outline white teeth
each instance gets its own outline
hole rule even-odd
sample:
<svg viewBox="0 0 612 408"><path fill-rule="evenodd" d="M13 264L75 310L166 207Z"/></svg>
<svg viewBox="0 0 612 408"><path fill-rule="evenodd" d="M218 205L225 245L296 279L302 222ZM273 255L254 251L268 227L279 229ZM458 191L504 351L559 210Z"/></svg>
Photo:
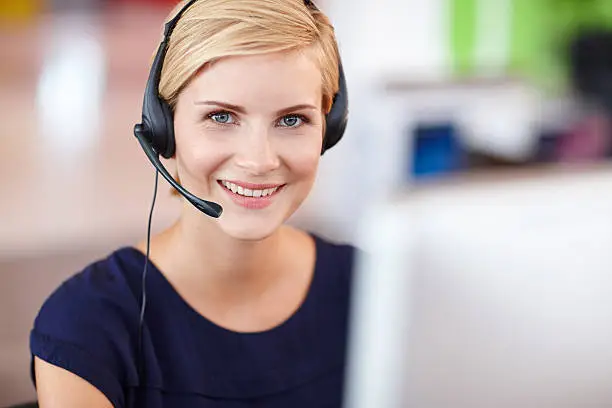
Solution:
<svg viewBox="0 0 612 408"><path fill-rule="evenodd" d="M253 197L257 198L271 195L278 190L279 187L272 188L260 190L255 190L244 188L233 183L224 180L220 183L229 190L237 194L248 197Z"/></svg>

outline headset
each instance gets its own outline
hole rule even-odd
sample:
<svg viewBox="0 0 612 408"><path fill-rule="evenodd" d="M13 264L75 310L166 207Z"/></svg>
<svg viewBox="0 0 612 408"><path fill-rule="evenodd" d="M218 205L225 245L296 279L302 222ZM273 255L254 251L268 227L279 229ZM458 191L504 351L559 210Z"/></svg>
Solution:
<svg viewBox="0 0 612 408"><path fill-rule="evenodd" d="M146 258L142 278L142 289L139 326L138 331L138 352L137 357L139 374L143 376L142 357L142 330L146 305L146 276L150 250L151 221L157 192L158 177L160 173L183 197L203 213L214 218L219 218L223 211L222 206L217 203L199 198L188 191L173 178L162 163L159 157L170 158L175 155L175 142L173 112L170 106L159 94L159 85L163 64L171 36L174 29L184 13L198 0L190 0L181 9L165 26L163 38L152 63L144 94L141 123L134 125L134 134L151 163L156 170L154 194L148 220ZM339 142L345 132L348 120L348 99L346 83L341 61L339 59L339 89L334 97L331 109L326 115L326 126L322 144L321 155ZM304 4L314 13L319 10L310 0L304 0Z"/></svg>
<svg viewBox="0 0 612 408"><path fill-rule="evenodd" d="M176 190L199 210L212 217L219 218L222 212L222 208L219 204L201 199L193 195L176 182L160 161L159 155L169 159L175 152L175 142L173 113L169 105L159 95L159 84L164 60L171 35L177 23L185 12L198 0L191 0L165 25L164 36L152 64L144 95L142 114L142 122L134 126L134 133L152 164ZM345 78L341 61L339 61L339 90L335 96L330 112L326 116L326 127L321 154L339 142L346 129L348 117L348 102ZM305 0L305 5L314 11L318 10L310 0Z"/></svg>

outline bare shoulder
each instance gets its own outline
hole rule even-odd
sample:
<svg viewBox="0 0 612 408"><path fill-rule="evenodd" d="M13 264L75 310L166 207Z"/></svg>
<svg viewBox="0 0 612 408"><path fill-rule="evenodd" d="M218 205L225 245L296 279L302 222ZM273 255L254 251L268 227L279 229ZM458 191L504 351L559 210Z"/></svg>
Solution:
<svg viewBox="0 0 612 408"><path fill-rule="evenodd" d="M112 404L101 391L80 377L64 369L51 364L35 356L35 368L36 382L39 405L42 408L75 408L79 407L102 408L112 408Z"/></svg>

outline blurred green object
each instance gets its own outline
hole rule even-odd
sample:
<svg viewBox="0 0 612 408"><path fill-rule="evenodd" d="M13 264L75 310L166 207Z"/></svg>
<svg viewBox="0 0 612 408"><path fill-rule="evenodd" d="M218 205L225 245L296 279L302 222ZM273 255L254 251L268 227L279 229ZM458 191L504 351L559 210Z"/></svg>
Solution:
<svg viewBox="0 0 612 408"><path fill-rule="evenodd" d="M508 17L509 37L506 73L510 76L521 76L552 92L565 88L568 84L568 50L570 42L583 30L597 28L612 29L612 0L511 0L511 5ZM478 36L487 34L477 32L478 18L485 18L478 13L484 2L495 0L448 0L450 13L450 54L455 74L461 76L467 75L478 76L481 62L477 60L475 50L479 40Z"/></svg>
<svg viewBox="0 0 612 408"><path fill-rule="evenodd" d="M552 67L550 58L552 55L547 48L548 27L546 23L547 11L543 0L513 0L512 5L510 32L510 42L508 64L508 71L512 74L519 76L526 76L530 79L539 82L550 75Z"/></svg>
<svg viewBox="0 0 612 408"><path fill-rule="evenodd" d="M469 75L473 74L474 65L474 50L476 45L477 7L477 0L450 0L450 6L451 25L450 30L451 36L450 40L453 65L454 70L457 75Z"/></svg>
<svg viewBox="0 0 612 408"><path fill-rule="evenodd" d="M569 47L573 40L584 31L594 29L612 29L612 0L514 0L527 3L524 12L535 16L531 24L537 24L542 27L537 35L538 47L533 50L529 59L522 59L518 57L513 60L513 68L526 73L547 89L567 88L569 80ZM514 32L524 30L521 23L521 15L516 15ZM519 51L530 38L523 37L514 41Z"/></svg>

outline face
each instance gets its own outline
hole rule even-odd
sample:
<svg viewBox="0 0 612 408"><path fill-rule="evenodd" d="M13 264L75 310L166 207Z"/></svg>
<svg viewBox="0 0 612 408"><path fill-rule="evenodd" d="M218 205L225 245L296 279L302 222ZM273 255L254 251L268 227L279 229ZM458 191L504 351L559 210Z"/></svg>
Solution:
<svg viewBox="0 0 612 408"><path fill-rule="evenodd" d="M312 57L305 53L277 53L263 55L232 57L219 60L199 73L178 97L175 112L176 162L177 172L183 186L199 197L221 204L224 211L219 219L210 219L225 233L238 239L255 240L269 236L291 216L309 194L315 179L323 140L322 86L320 69ZM185 211L199 211L187 205Z"/></svg>

